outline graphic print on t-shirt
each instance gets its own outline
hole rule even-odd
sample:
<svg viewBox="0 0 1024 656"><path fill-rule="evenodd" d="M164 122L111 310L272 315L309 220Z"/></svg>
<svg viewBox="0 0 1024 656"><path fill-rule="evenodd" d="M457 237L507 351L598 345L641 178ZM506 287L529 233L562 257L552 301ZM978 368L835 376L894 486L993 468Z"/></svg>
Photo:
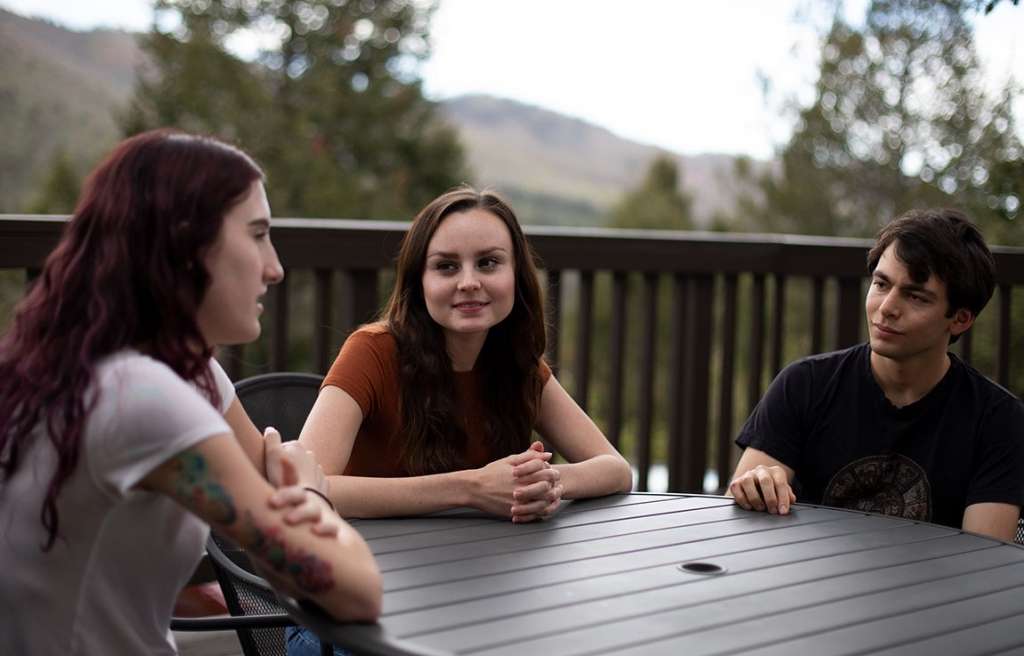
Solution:
<svg viewBox="0 0 1024 656"><path fill-rule="evenodd" d="M932 515L930 485L925 471L916 462L900 454L888 454L864 457L846 465L833 476L824 490L822 501L823 505L902 517L915 520L930 521Z"/></svg>

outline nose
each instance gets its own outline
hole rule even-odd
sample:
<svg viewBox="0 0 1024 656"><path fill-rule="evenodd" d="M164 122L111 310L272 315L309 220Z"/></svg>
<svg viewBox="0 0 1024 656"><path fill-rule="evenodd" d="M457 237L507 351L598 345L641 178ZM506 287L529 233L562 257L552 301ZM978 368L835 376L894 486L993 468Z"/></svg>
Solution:
<svg viewBox="0 0 1024 656"><path fill-rule="evenodd" d="M463 291L474 290L479 288L480 284L473 267L464 267L458 281L458 290Z"/></svg>
<svg viewBox="0 0 1024 656"><path fill-rule="evenodd" d="M890 289L885 295L879 306L879 310L883 316L890 317L898 316L900 311L898 294L895 289Z"/></svg>
<svg viewBox="0 0 1024 656"><path fill-rule="evenodd" d="M264 264L264 281L268 284L276 284L280 282L284 279L284 270L278 256L275 248L271 244L269 254Z"/></svg>

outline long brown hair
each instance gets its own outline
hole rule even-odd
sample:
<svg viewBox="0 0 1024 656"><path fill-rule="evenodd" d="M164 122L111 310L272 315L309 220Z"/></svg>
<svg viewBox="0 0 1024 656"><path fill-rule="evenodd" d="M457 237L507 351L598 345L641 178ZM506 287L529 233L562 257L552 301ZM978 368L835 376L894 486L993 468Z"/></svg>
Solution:
<svg viewBox="0 0 1024 656"><path fill-rule="evenodd" d="M204 343L195 315L211 280L201 260L218 236L225 215L263 174L257 165L240 150L210 138L166 131L150 131L125 140L93 172L55 250L47 258L40 277L17 308L11 329L0 341L0 481L6 481L17 471L24 451L38 439L48 439L58 458L40 514L48 536L43 550L51 549L60 526L56 501L61 488L76 469L86 420L99 395L88 393L98 359L127 347L141 348L187 380L195 381L216 404L220 401L207 364L213 347Z"/></svg>
<svg viewBox="0 0 1024 656"><path fill-rule="evenodd" d="M398 350L403 439L402 464L412 474L438 473L465 468L461 455L466 437L456 421L454 376L442 327L429 316L421 285L428 245L441 222L450 215L479 208L501 219L511 234L515 272L515 300L509 316L489 330L476 367L488 377L483 387L488 445L496 457L526 449L539 408L541 385L539 370L546 344L544 310L534 254L511 207L495 193L465 186L451 190L432 201L417 214L400 247L394 288L383 314L397 342Z"/></svg>

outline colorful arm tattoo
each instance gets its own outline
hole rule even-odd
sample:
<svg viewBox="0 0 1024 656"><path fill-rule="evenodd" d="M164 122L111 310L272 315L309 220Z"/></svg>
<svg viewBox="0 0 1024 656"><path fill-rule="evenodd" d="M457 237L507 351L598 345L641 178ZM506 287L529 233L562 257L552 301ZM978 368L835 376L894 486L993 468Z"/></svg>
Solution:
<svg viewBox="0 0 1024 656"><path fill-rule="evenodd" d="M196 510L198 514L208 517L221 524L230 525L236 520L237 516L233 500L224 487L212 479L206 460L202 455L194 452L181 452L172 460L172 470L175 474L176 494L182 503Z"/></svg>
<svg viewBox="0 0 1024 656"><path fill-rule="evenodd" d="M335 586L332 576L331 565L314 554L286 544L282 536L280 526L261 527L257 524L251 513L245 512L246 523L242 540L243 546L281 575L289 578L303 591L309 594L323 593Z"/></svg>

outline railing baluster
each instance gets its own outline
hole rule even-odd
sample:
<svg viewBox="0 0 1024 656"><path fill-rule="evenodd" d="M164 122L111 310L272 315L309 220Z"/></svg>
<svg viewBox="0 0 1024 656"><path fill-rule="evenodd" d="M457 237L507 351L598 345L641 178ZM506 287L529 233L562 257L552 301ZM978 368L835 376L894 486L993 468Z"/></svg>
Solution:
<svg viewBox="0 0 1024 656"><path fill-rule="evenodd" d="M733 465L732 451L733 447L732 421L733 413L734 366L737 320L737 274L731 273L724 276L724 284L722 324L720 330L722 337L721 351L722 355L719 385L718 438L717 470L719 481L719 489L723 489L732 473Z"/></svg>
<svg viewBox="0 0 1024 656"><path fill-rule="evenodd" d="M270 371L288 371L288 330L289 300L288 295L289 279L288 273L286 269L284 279L279 283L271 288L270 295L272 299L273 315L273 325L270 358Z"/></svg>
<svg viewBox="0 0 1024 656"><path fill-rule="evenodd" d="M651 464L651 450L654 396L654 362L656 346L657 311L659 278L658 273L648 272L643 275L643 290L641 303L643 316L641 350L641 359L639 375L639 398L637 399L638 419L636 465L638 469L638 490L645 491L649 489L648 477Z"/></svg>
<svg viewBox="0 0 1024 656"><path fill-rule="evenodd" d="M962 334L958 340L960 351L959 355L964 362L970 364L972 360L972 344L974 328L972 325L972 328Z"/></svg>
<svg viewBox="0 0 1024 656"><path fill-rule="evenodd" d="M1012 287L1008 284L999 284L999 291L1000 307L999 314L999 335L998 339L999 347L998 369L997 382L1004 387L1009 387L1011 331L1011 301Z"/></svg>
<svg viewBox="0 0 1024 656"><path fill-rule="evenodd" d="M244 377L243 363L244 353L244 345L238 344L224 347L218 351L217 358L227 374L232 381L237 381Z"/></svg>
<svg viewBox="0 0 1024 656"><path fill-rule="evenodd" d="M363 324L373 320L379 310L378 291L378 271L374 269L355 269L350 272L352 283L351 317L353 322L353 329Z"/></svg>
<svg viewBox="0 0 1024 656"><path fill-rule="evenodd" d="M751 413L761 397L761 382L763 367L763 358L765 310L765 278L763 274L754 274L752 280L750 306L750 346L748 376L748 403L749 409Z"/></svg>
<svg viewBox="0 0 1024 656"><path fill-rule="evenodd" d="M591 346L594 274L591 270L580 271L579 297L577 323L577 346L575 379L576 401L585 412L588 407L588 401L590 377L590 362Z"/></svg>
<svg viewBox="0 0 1024 656"><path fill-rule="evenodd" d="M811 353L816 354L824 351L823 343L824 321L824 294L825 278L816 275L812 280L811 303Z"/></svg>
<svg viewBox="0 0 1024 656"><path fill-rule="evenodd" d="M840 277L838 281L838 310L836 316L836 349L843 349L854 345L860 341L860 328L864 319L863 310L863 300L861 296L861 277Z"/></svg>
<svg viewBox="0 0 1024 656"><path fill-rule="evenodd" d="M559 368L561 321L561 270L547 270L547 285L548 289L547 302L549 310L548 319L547 350L547 361L554 375L558 375Z"/></svg>
<svg viewBox="0 0 1024 656"><path fill-rule="evenodd" d="M318 373L326 373L332 357L330 341L332 319L331 314L332 270L324 268L316 268L314 274L314 316L313 339L313 363L314 371Z"/></svg>
<svg viewBox="0 0 1024 656"><path fill-rule="evenodd" d="M687 278L680 274L672 276L672 299L670 311L669 353L667 397L668 413L668 446L669 491L683 492L685 484L684 476L685 466L683 448L686 428L683 421L685 399L684 394L685 359L687 354L685 346L687 314Z"/></svg>
<svg viewBox="0 0 1024 656"><path fill-rule="evenodd" d="M684 441L680 448L684 470L683 487L685 491L702 492L704 475L707 464L709 410L710 368L712 340L711 336L714 312L714 279L709 275L697 275L689 280L687 330L685 368L686 382L683 420L688 429L683 432Z"/></svg>
<svg viewBox="0 0 1024 656"><path fill-rule="evenodd" d="M775 274L774 279L773 304L773 315L771 341L771 369L773 378L781 370L783 359L783 343L785 311L785 295L786 277L782 274Z"/></svg>
<svg viewBox="0 0 1024 656"><path fill-rule="evenodd" d="M623 371L627 308L626 307L627 279L625 272L615 271L612 277L612 299L610 339L610 373L608 389L609 401L609 414L605 434L614 447L619 448L622 419L622 405L624 388Z"/></svg>

